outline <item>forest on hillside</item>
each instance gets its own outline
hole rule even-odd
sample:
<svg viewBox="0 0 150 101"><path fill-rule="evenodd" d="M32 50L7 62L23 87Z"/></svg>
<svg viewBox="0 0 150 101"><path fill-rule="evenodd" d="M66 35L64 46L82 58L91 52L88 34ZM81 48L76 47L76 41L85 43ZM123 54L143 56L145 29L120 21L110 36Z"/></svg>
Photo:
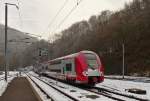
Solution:
<svg viewBox="0 0 150 101"><path fill-rule="evenodd" d="M8 53L9 63L10 69L16 68L20 66L22 58L23 54L22 56L22 51L27 48L30 44L30 42L37 42L38 40L38 39L32 36L31 37L29 33L25 33L19 30L9 27L8 28L8 34L7 38L8 42L7 40L8 47L7 45ZM4 70L5 64L5 53L4 55L5 49L5 26L2 24L0 24L0 71L3 70ZM27 43L28 41L29 43Z"/></svg>
<svg viewBox="0 0 150 101"><path fill-rule="evenodd" d="M88 21L82 21L74 23L73 25L57 34L56 32L55 41L48 43L43 40L35 44L33 44L29 47L23 52L24 58L23 60L24 66L35 64L38 57L38 51L39 47L42 48L48 48L49 52L48 54L49 54L47 59L53 59L62 56L78 52L82 50L90 50L96 52L100 57L104 64L105 68L105 74L121 74L122 68L122 44L126 45L125 46L125 71L126 75L132 75L135 73L137 73L141 75L150 75L150 0L132 0L134 1L129 4L125 4L124 9L114 12L107 10L103 11L100 15L92 15Z"/></svg>
<svg viewBox="0 0 150 101"><path fill-rule="evenodd" d="M56 39L50 46L51 54L50 52L51 58L55 58L58 57L77 52L83 50L90 50L94 51L98 54L99 54L103 61L104 61L105 67L105 73L108 74L117 74L121 73L122 65L122 45L124 42L125 46L125 68L126 74L131 74L136 73L143 74L150 73L150 0L133 0L133 2L129 4L125 4L125 5L124 9L120 10L121 11L112 12L108 10L103 11L100 15L92 15L88 21L81 21L73 24L73 25L66 29L61 32L61 34L57 35Z"/></svg>

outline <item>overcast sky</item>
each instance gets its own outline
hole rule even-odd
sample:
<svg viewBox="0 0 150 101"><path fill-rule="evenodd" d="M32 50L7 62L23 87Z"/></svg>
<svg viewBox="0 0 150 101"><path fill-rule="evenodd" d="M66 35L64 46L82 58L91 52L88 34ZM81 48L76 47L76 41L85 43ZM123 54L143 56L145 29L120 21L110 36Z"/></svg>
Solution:
<svg viewBox="0 0 150 101"><path fill-rule="evenodd" d="M20 13L21 17L22 20L19 19L19 15L18 11L15 7L11 6L10 5L8 11L9 15L8 20L8 25L14 28L18 29L22 31L40 35L42 35L45 39L49 37L49 35L53 36L52 35L51 33L55 32L59 32L64 29L69 27L72 24L78 21L84 20L88 20L91 15L96 15L100 14L100 12L104 10L108 10L115 11L123 8L125 3L131 2L133 0L83 0L78 6L71 14L68 18L59 28L57 27L64 18L75 5L77 5L77 1L81 1L79 0L19 0ZM4 25L4 2L7 2L14 3L18 4L17 0L0 0L0 23L3 23ZM48 24L53 21L52 20L58 11L62 6L64 3L66 4L59 14L53 22L49 28L47 28Z"/></svg>

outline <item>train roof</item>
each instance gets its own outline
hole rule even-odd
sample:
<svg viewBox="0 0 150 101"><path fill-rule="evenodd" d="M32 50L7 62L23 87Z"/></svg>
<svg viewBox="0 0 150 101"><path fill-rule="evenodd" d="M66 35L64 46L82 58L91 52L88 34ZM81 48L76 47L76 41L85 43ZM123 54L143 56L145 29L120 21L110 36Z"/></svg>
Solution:
<svg viewBox="0 0 150 101"><path fill-rule="evenodd" d="M80 52L68 55L54 59L49 61L49 62L59 60L70 58L73 58L77 56L77 55L81 53L85 53L89 54L87 53L92 54L96 54L92 51L84 50L85 51L80 51Z"/></svg>

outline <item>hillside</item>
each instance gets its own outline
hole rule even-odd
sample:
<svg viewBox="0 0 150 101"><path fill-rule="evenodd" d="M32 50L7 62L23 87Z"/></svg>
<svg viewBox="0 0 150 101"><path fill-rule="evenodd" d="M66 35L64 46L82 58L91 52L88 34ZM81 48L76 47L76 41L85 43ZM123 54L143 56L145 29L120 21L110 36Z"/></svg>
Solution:
<svg viewBox="0 0 150 101"><path fill-rule="evenodd" d="M134 1L129 4L125 4L125 8L121 10L116 12L112 12L108 10L104 11L99 15L93 15L88 21L84 21L78 22L74 24L67 29L63 30L61 33L52 44L51 47L51 58L54 58L62 56L68 54L77 52L81 50L92 50L96 52L101 57L104 62L105 68L105 73L108 74L121 74L122 72L122 45L124 42L125 46L125 72L127 75L136 73L140 75L144 75L148 74L150 75L150 41L150 1L148 0L132 0Z"/></svg>
<svg viewBox="0 0 150 101"><path fill-rule="evenodd" d="M33 42L37 41L37 39L26 34L22 32L12 28L8 28L8 40L17 40L18 41L22 39L29 38L31 39L23 40L29 42ZM11 53L12 53L18 50L19 51L26 48L28 45L27 43L23 42L9 42L8 45L8 47ZM1 52L5 51L3 50L4 48L5 38L4 25L0 25L0 52Z"/></svg>
<svg viewBox="0 0 150 101"><path fill-rule="evenodd" d="M20 61L22 57L20 56L23 56L22 53L24 49L30 45L30 43L24 43L27 42L37 42L38 40L37 38L29 36L30 35L25 34L22 32L12 28L8 28L8 40L12 40L21 41L21 40L23 41L22 39L29 38L31 39L28 39L24 40L24 42L8 42L8 53L11 64L12 65L17 66L15 65L20 64ZM4 52L5 36L4 29L4 25L0 25L0 71L4 65Z"/></svg>

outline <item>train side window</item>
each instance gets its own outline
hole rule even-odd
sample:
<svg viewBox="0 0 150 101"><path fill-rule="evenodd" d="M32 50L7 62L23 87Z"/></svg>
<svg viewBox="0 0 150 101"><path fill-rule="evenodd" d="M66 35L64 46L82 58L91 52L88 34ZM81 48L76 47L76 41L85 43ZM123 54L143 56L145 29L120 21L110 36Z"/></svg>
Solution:
<svg viewBox="0 0 150 101"><path fill-rule="evenodd" d="M68 64L66 64L66 71L72 71L72 64L70 63Z"/></svg>

